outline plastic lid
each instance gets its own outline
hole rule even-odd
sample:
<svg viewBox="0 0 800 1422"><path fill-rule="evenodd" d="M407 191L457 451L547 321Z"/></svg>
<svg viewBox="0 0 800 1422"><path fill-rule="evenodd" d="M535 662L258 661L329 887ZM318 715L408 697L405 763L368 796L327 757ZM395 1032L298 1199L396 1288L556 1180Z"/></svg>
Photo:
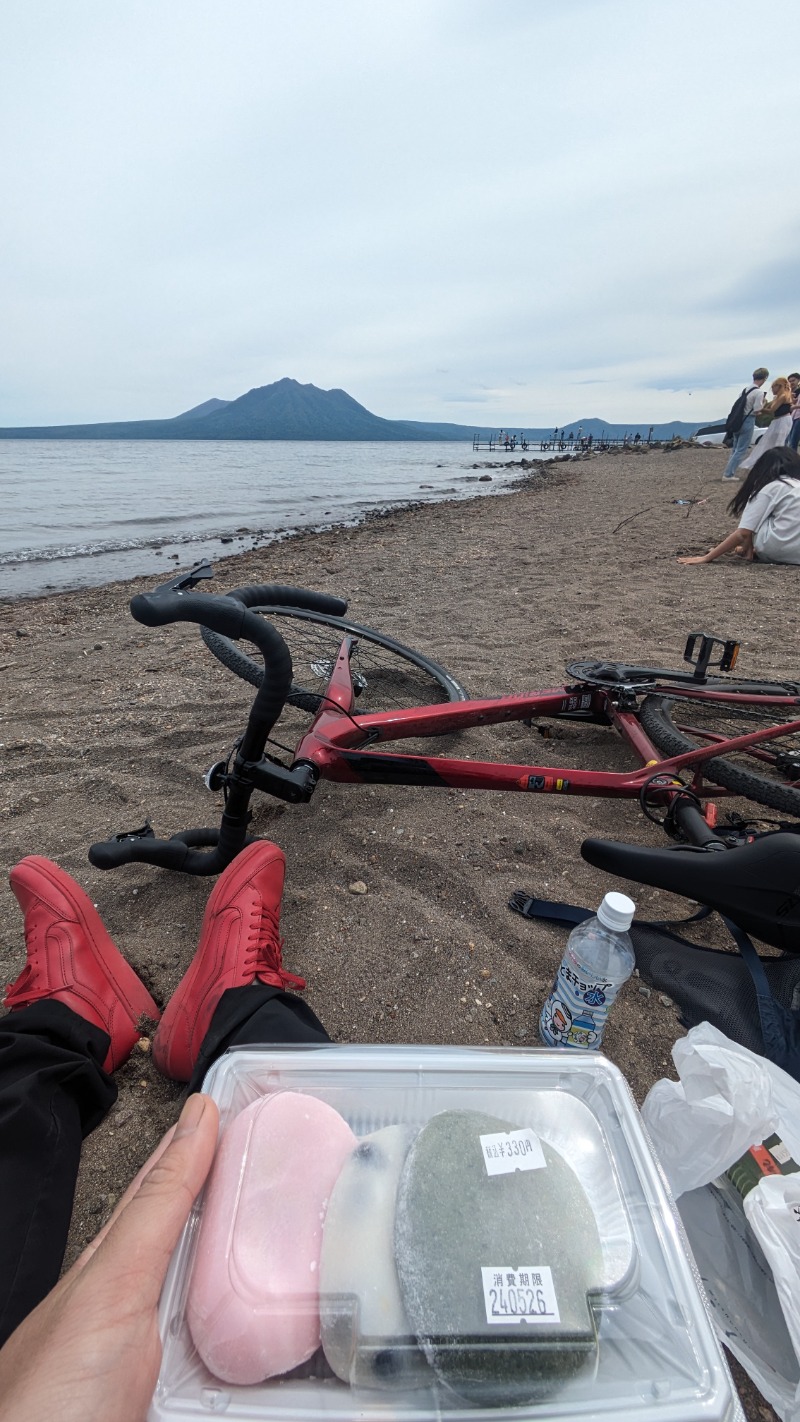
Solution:
<svg viewBox="0 0 800 1422"><path fill-rule="evenodd" d="M612 891L606 894L597 912L597 917L602 924L609 929L620 932L627 931L632 923L635 911L635 904L628 896L621 893Z"/></svg>

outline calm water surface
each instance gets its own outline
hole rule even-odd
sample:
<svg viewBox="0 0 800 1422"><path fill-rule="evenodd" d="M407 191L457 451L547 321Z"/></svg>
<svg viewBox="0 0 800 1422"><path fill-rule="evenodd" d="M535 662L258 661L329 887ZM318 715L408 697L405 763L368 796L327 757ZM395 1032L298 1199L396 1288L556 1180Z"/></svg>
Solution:
<svg viewBox="0 0 800 1422"><path fill-rule="evenodd" d="M433 501L504 492L519 473L518 467L491 470L492 482L482 484L476 463L517 463L521 453L474 453L468 443L419 444L407 443L0 440L0 598L35 595L164 571L166 576L199 560L274 540L293 530L356 522L370 511L409 501ZM525 458L549 457L530 451Z"/></svg>

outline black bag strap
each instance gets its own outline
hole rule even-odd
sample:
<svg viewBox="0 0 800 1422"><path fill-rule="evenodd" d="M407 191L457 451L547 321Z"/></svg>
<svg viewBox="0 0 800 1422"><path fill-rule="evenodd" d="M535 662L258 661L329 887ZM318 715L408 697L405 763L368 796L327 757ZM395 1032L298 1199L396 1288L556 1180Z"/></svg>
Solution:
<svg viewBox="0 0 800 1422"><path fill-rule="evenodd" d="M526 894L522 889L514 892L509 900L508 907L526 917L534 919L539 918L555 922L576 925L593 916L593 911L561 902L544 900Z"/></svg>
<svg viewBox="0 0 800 1422"><path fill-rule="evenodd" d="M719 915L738 948L750 973L755 990L766 1056L789 1073L797 1078L800 1065L800 1011L786 1009L776 999L769 986L762 960L749 937L742 929L725 915Z"/></svg>
<svg viewBox="0 0 800 1422"><path fill-rule="evenodd" d="M509 900L508 907L526 917L547 920L559 923L576 925L594 916L597 912L558 901L550 901L527 895L522 889L514 892ZM695 913L681 920L639 921L643 926L660 931L670 930L676 927L701 921L714 911L702 905ZM685 940L678 940L694 946Z"/></svg>

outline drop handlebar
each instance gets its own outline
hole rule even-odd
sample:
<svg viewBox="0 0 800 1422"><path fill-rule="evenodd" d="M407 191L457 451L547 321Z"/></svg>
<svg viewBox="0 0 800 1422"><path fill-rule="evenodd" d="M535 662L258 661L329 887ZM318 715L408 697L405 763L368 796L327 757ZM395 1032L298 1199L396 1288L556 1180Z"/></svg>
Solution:
<svg viewBox="0 0 800 1422"><path fill-rule="evenodd" d="M250 710L246 730L238 743L232 769L224 775L225 802L220 829L202 828L179 832L168 839L158 839L148 824L138 830L124 832L89 847L89 861L97 868L108 869L136 861L197 875L214 875L224 869L251 839L246 830L250 819L249 802L254 788L269 778L271 793L291 802L309 799L317 779L311 767L299 766L289 771L262 759L266 741L284 706L292 681L292 661L287 645L276 628L248 608L261 604L284 605L313 609L341 617L348 605L340 599L304 589L274 585L250 585L219 595L193 592L197 582L212 576L211 565L204 563L148 593L134 595L129 606L134 619L150 628L183 621L196 623L233 640L247 639L256 646L264 657L265 673Z"/></svg>

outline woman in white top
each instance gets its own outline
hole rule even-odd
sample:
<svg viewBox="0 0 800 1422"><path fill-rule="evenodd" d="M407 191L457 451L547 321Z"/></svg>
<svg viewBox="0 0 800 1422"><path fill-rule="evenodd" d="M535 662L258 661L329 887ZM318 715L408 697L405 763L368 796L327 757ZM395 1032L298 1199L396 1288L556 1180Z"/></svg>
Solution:
<svg viewBox="0 0 800 1422"><path fill-rule="evenodd" d="M772 383L772 399L762 406L761 415L768 413L772 415L771 421L757 442L738 466L736 473L738 477L743 477L753 468L756 462L768 449L782 446L788 442L792 424L792 393L788 378L778 377Z"/></svg>
<svg viewBox="0 0 800 1422"><path fill-rule="evenodd" d="M766 562L800 564L800 455L787 447L771 448L758 458L728 506L729 512L740 519L739 526L718 545L703 556L682 557L677 560L684 565L710 563L728 552L736 552L746 559Z"/></svg>

